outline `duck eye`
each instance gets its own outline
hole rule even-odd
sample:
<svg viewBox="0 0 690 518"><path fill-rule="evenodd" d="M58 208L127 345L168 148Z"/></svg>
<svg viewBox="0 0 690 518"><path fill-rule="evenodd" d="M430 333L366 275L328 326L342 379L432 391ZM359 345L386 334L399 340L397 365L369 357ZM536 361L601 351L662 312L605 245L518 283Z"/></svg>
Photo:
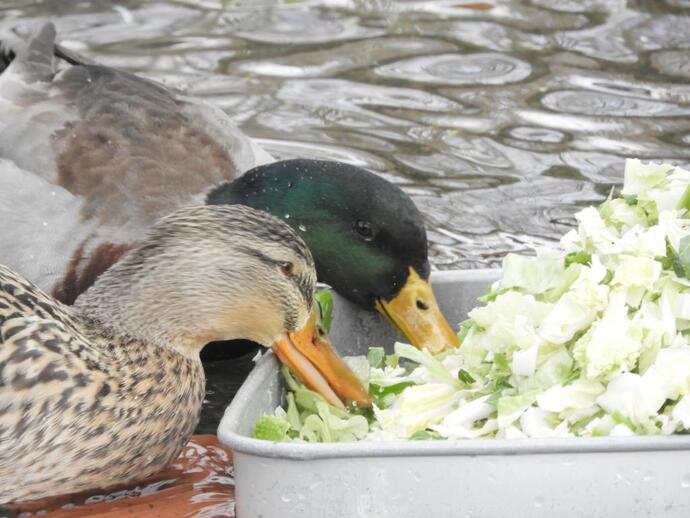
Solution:
<svg viewBox="0 0 690 518"><path fill-rule="evenodd" d="M294 270L294 265L292 262L288 261L284 261L279 263L279 266L281 270L281 272L287 276L292 275Z"/></svg>
<svg viewBox="0 0 690 518"><path fill-rule="evenodd" d="M416 303L417 308L421 310L427 310L429 309L429 305L425 302L421 300L417 300Z"/></svg>
<svg viewBox="0 0 690 518"><path fill-rule="evenodd" d="M369 221L363 220L356 220L354 224L354 228L358 235L364 239L364 240L369 241L373 238L373 229L372 225Z"/></svg>

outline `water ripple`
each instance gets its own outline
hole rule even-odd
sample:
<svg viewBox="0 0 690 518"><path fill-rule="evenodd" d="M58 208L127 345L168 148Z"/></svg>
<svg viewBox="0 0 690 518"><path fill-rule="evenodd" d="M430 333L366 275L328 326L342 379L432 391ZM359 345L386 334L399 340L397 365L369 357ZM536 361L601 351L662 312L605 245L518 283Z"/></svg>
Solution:
<svg viewBox="0 0 690 518"><path fill-rule="evenodd" d="M402 108L414 110L435 111L443 112L461 110L461 106L451 100L444 97L415 89L382 86L339 80L324 80L291 81L285 84L278 95L285 100L294 100L299 99L302 104L317 104L325 106L341 105L358 106L372 106Z"/></svg>
<svg viewBox="0 0 690 518"><path fill-rule="evenodd" d="M661 74L685 78L690 78L690 50L685 51L663 51L652 54L650 58L652 66Z"/></svg>
<svg viewBox="0 0 690 518"><path fill-rule="evenodd" d="M670 50L690 48L690 16L665 16L661 15L652 17L628 30L627 37L631 44L636 50L641 51L659 50L666 49Z"/></svg>
<svg viewBox="0 0 690 518"><path fill-rule="evenodd" d="M477 53L473 54L446 54L408 59L379 67L375 71L377 75L388 78L447 85L499 85L511 83L523 80L529 76L532 69L528 63L508 55L493 53Z"/></svg>
<svg viewBox="0 0 690 518"><path fill-rule="evenodd" d="M563 143L567 138L567 134L560 131L538 127L517 126L509 129L508 133L512 138L532 142L555 144Z"/></svg>
<svg viewBox="0 0 690 518"><path fill-rule="evenodd" d="M558 112L603 116L624 117L665 117L686 115L690 114L690 107L683 107L669 103L599 92L575 90L562 90L548 93L542 99L542 104L546 107Z"/></svg>
<svg viewBox="0 0 690 518"><path fill-rule="evenodd" d="M361 26L356 17L322 17L320 11L308 8L276 9L267 8L260 10L250 9L251 16L244 17L238 27L236 35L251 41L272 44L310 44L375 37L385 34L385 30Z"/></svg>
<svg viewBox="0 0 690 518"><path fill-rule="evenodd" d="M252 60L236 62L224 71L229 74L243 74L248 73L287 78L331 76L360 68L370 67L374 63L416 55L446 52L454 50L454 45L429 39L407 38L383 38L373 39L348 43L327 50L321 49L313 51L296 53L263 60Z"/></svg>

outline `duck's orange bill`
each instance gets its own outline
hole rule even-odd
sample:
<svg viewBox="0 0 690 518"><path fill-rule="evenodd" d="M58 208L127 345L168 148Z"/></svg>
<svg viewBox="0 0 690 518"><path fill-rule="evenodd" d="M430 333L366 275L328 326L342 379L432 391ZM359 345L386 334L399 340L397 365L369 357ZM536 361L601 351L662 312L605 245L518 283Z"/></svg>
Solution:
<svg viewBox="0 0 690 518"><path fill-rule="evenodd" d="M348 366L338 355L325 332L320 327L315 308L304 327L295 332L286 333L272 348L280 360L292 370L302 381L306 386L320 394L331 404L341 408L345 407L343 401L352 401L362 408L371 406L371 399L366 389Z"/></svg>
<svg viewBox="0 0 690 518"><path fill-rule="evenodd" d="M426 348L433 353L437 353L447 348L459 347L459 339L441 312L430 285L427 281L421 278L413 268L409 268L409 273L406 283L395 297L388 301L379 298L375 304L376 309L393 323L393 324L410 343L418 348Z"/></svg>

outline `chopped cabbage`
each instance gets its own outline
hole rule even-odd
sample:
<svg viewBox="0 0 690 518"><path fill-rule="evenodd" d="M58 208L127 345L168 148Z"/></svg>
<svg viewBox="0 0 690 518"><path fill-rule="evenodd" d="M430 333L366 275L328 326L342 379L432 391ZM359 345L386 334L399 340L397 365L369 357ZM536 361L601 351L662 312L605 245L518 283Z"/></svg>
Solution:
<svg viewBox="0 0 690 518"><path fill-rule="evenodd" d="M279 442L285 440L290 425L287 421L277 416L267 415L261 417L256 421L254 430L252 437L259 439Z"/></svg>
<svg viewBox="0 0 690 518"><path fill-rule="evenodd" d="M291 377L286 410L278 409L270 422L277 430L273 436L311 441L413 439L532 438L648 434L667 434L690 431L690 172L671 165L644 164L638 160L627 160L621 197L611 197L599 206L585 208L576 215L577 227L564 236L557 247L540 249L535 256L506 255L501 278L458 328L462 344L457 350L434 355L405 344L395 344L395 354L386 356L382 348L372 348L368 357L349 361L363 380L368 381L375 407L369 412L355 409L348 413L330 406Z"/></svg>

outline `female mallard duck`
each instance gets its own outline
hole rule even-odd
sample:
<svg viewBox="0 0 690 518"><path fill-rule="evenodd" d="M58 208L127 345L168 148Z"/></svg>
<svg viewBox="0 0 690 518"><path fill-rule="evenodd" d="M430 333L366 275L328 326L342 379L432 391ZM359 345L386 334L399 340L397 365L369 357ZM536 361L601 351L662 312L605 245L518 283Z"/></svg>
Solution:
<svg viewBox="0 0 690 518"><path fill-rule="evenodd" d="M197 425L204 394L204 375L198 351L209 341L245 338L273 348L336 405L340 397L368 405L367 393L332 350L320 348L313 366L305 357L313 358L311 305L316 278L312 256L303 241L283 222L263 212L240 206L203 206L182 209L159 221L137 247L132 248L70 307L61 304L7 268L0 265L0 504L126 483L160 471L177 456Z"/></svg>
<svg viewBox="0 0 690 518"><path fill-rule="evenodd" d="M6 263L66 303L70 303L129 248L139 242L146 228L159 218L181 207L205 201L212 204L239 203L263 209L283 219L305 239L314 256L319 279L364 309L379 309L413 344L437 351L459 341L442 315L428 282L429 266L426 235L421 215L409 197L398 187L358 167L335 162L308 160L275 161L240 131L221 110L147 79L89 62L55 45L55 28L47 23L26 42L12 34L6 34L0 54L0 217L5 222L0 229L0 242L12 242L12 247L0 247L0 262Z"/></svg>

